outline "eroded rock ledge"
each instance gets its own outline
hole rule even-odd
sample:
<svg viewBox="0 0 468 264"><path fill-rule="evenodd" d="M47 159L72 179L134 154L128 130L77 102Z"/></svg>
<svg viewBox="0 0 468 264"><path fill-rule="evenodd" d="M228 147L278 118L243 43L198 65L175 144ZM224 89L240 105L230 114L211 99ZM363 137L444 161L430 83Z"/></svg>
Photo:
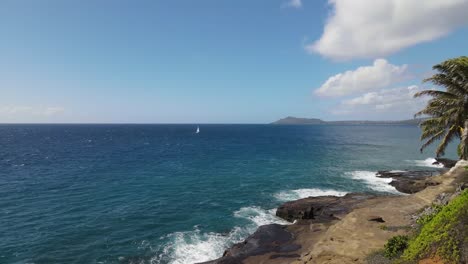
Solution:
<svg viewBox="0 0 468 264"><path fill-rule="evenodd" d="M278 258L297 258L301 255L292 253L293 252L301 248L301 246L294 243L294 235L286 229L287 225L271 224L269 225L260 226L255 233L248 237L244 242L238 243L227 249L221 258L216 260L205 262L202 264L230 264L241 263L245 258L253 256L262 255L268 253L273 253L269 258L273 259Z"/></svg>
<svg viewBox="0 0 468 264"><path fill-rule="evenodd" d="M262 226L243 242L236 244L226 250L222 257L216 260L205 262L203 264L272 263L292 263L301 259L300 263L309 258L310 247L314 248L328 239L329 243L341 243L342 238L338 240L334 237L326 238L329 228L342 222L341 219L348 218L351 212L362 210L367 211L376 206L376 213L367 214L362 225L371 225L375 228L383 224L390 224L386 221L395 222L396 215L388 214L385 206L394 204L392 199L410 199L410 197L399 197L393 198L386 195L381 195L361 193L351 193L342 197L330 196L310 197L284 203L278 207L276 215L295 224L289 225L282 225L274 224ZM379 171L375 176L385 178L392 178L390 185L394 186L398 191L409 194L419 192L430 186L435 186L441 184L440 177L432 177L441 174L437 171ZM385 204L380 211L379 204ZM380 229L379 232L386 232Z"/></svg>
<svg viewBox="0 0 468 264"><path fill-rule="evenodd" d="M382 178L391 178L394 180L388 184L395 187L398 191L403 193L410 194L418 192L423 190L429 186L434 186L439 184L438 182L433 180L432 176L440 175L441 171L401 171L379 171L375 176Z"/></svg>
<svg viewBox="0 0 468 264"><path fill-rule="evenodd" d="M327 222L340 219L347 214L361 202L376 197L376 195L359 193L351 193L342 197L330 196L310 197L284 203L283 205L279 206L275 215L292 223L295 220L314 220L314 222Z"/></svg>

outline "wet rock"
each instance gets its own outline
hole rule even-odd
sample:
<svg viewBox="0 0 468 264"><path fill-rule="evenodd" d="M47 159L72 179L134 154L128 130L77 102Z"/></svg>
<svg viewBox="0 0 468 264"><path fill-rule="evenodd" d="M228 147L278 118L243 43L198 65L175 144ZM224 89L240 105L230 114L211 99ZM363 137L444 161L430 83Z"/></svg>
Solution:
<svg viewBox="0 0 468 264"><path fill-rule="evenodd" d="M287 231L285 225L273 224L260 226L255 233L248 237L244 242L238 243L227 249L221 258L215 260L202 263L203 264L227 264L242 263L242 260L251 256L261 255L272 252L279 253L271 256L272 258L287 257L297 257L297 254L290 254L293 252L301 248L301 246L294 243L294 238L293 234Z"/></svg>
<svg viewBox="0 0 468 264"><path fill-rule="evenodd" d="M404 170L393 170L387 171L383 170L385 171L378 171L377 173L377 177L384 178L391 178L395 179L399 178L410 179L416 180L425 179L428 177L440 175L440 171L428 170L420 170L416 171Z"/></svg>
<svg viewBox="0 0 468 264"><path fill-rule="evenodd" d="M394 180L389 184L393 186L400 192L408 194L412 194L423 190L429 186L434 186L439 184L440 183L430 181L422 180L403 180L399 179L401 180Z"/></svg>
<svg viewBox="0 0 468 264"><path fill-rule="evenodd" d="M432 180L431 177L439 175L441 173L438 171L434 171L428 170L426 171L379 171L375 176L382 178L391 178L394 180L388 184L393 186L400 192L410 194L418 192L425 189L426 187L438 185L439 183Z"/></svg>
<svg viewBox="0 0 468 264"><path fill-rule="evenodd" d="M334 220L339 219L348 213L360 203L368 199L375 197L375 195L354 193L352 194L348 194L342 197L330 196L310 197L293 201L287 202L277 208L276 215L279 217L291 222L295 220L301 220L305 219L312 220L316 222L328 222Z"/></svg>
<svg viewBox="0 0 468 264"><path fill-rule="evenodd" d="M435 165L439 165L439 164L444 166L444 168L451 168L455 166L458 161L457 160L453 160L444 158L435 158L436 161L432 164Z"/></svg>

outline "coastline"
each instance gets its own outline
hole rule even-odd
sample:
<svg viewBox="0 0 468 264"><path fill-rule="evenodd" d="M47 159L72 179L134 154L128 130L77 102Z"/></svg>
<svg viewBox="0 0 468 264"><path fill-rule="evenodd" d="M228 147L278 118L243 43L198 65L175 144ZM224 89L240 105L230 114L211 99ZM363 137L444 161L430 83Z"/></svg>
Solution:
<svg viewBox="0 0 468 264"><path fill-rule="evenodd" d="M408 195L383 195L349 194L342 197L329 196L311 197L288 202L279 207L276 214L281 218L295 222L289 225L283 225L273 224L259 227L256 232L243 241L227 249L222 258L202 263L206 264L263 263L275 264L284 263L304 264L315 263L367 263L366 258L369 254L382 249L387 240L394 236L408 233L408 227L414 224L414 215L429 205L444 193L453 193L460 182L465 182L468 175L464 168L468 162L460 161L454 167L442 174L435 176L430 175L416 179L409 177L410 180L399 184L403 190L409 191ZM416 189L405 188L410 185L416 186ZM387 182L393 186L397 180Z"/></svg>

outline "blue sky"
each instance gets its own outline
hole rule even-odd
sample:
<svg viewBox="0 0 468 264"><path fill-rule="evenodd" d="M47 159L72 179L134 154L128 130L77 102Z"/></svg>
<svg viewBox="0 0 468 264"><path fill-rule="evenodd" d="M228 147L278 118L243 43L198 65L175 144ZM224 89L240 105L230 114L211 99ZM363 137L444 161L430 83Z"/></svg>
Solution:
<svg viewBox="0 0 468 264"><path fill-rule="evenodd" d="M266 123L285 116L315 117L330 120L369 119L410 119L415 110L426 102L408 99L413 92L428 87L421 85L421 79L430 73L432 65L452 57L466 55L468 43L468 19L460 12L468 7L466 0L428 0L427 7L417 8L400 0L332 0L328 1L308 0L254 0L222 1L218 0L186 1L58 0L43 1L5 0L0 3L0 116L0 122L197 123Z"/></svg>

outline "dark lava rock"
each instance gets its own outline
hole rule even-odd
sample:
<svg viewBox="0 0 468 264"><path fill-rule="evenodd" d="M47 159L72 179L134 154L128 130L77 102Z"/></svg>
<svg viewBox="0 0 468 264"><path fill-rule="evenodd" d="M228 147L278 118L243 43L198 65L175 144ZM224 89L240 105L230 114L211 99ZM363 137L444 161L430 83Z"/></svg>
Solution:
<svg viewBox="0 0 468 264"><path fill-rule="evenodd" d="M354 193L352 194L348 194L342 197L331 196L311 197L288 202L285 203L279 207L276 212L277 216L291 222L295 220L307 219L314 220L317 222L327 222L338 219L348 213L360 203L368 199L375 197L375 195Z"/></svg>
<svg viewBox="0 0 468 264"><path fill-rule="evenodd" d="M439 183L427 180L411 181L413 180L398 180L390 182L390 185L394 186L398 191L403 193L410 194L416 193L425 189L425 187L438 185Z"/></svg>
<svg viewBox="0 0 468 264"><path fill-rule="evenodd" d="M458 161L457 160L453 160L444 158L434 158L437 160L432 164L434 165L438 165L440 164L444 166L444 168L451 168L455 166Z"/></svg>
<svg viewBox="0 0 468 264"><path fill-rule="evenodd" d="M432 170L424 171L379 171L375 176L382 178L391 178L394 180L388 184L393 186L400 192L410 194L418 192L423 190L429 186L434 186L439 184L431 179L432 176L436 176L441 173L438 171L430 171Z"/></svg>
<svg viewBox="0 0 468 264"><path fill-rule="evenodd" d="M294 241L294 236L286 230L286 225L272 224L269 225L260 226L255 233L248 237L244 242L238 243L227 249L221 258L211 261L201 263L204 264L233 264L242 263L242 260L250 256L262 255L271 252L280 253L272 256L270 258L287 257L297 257L297 254L288 254L301 248L301 246L293 243Z"/></svg>
<svg viewBox="0 0 468 264"><path fill-rule="evenodd" d="M418 180L425 179L428 177L440 175L440 171L428 170L411 171L405 170L392 170L388 171L378 171L376 175L381 178L394 178L392 179L401 178Z"/></svg>

